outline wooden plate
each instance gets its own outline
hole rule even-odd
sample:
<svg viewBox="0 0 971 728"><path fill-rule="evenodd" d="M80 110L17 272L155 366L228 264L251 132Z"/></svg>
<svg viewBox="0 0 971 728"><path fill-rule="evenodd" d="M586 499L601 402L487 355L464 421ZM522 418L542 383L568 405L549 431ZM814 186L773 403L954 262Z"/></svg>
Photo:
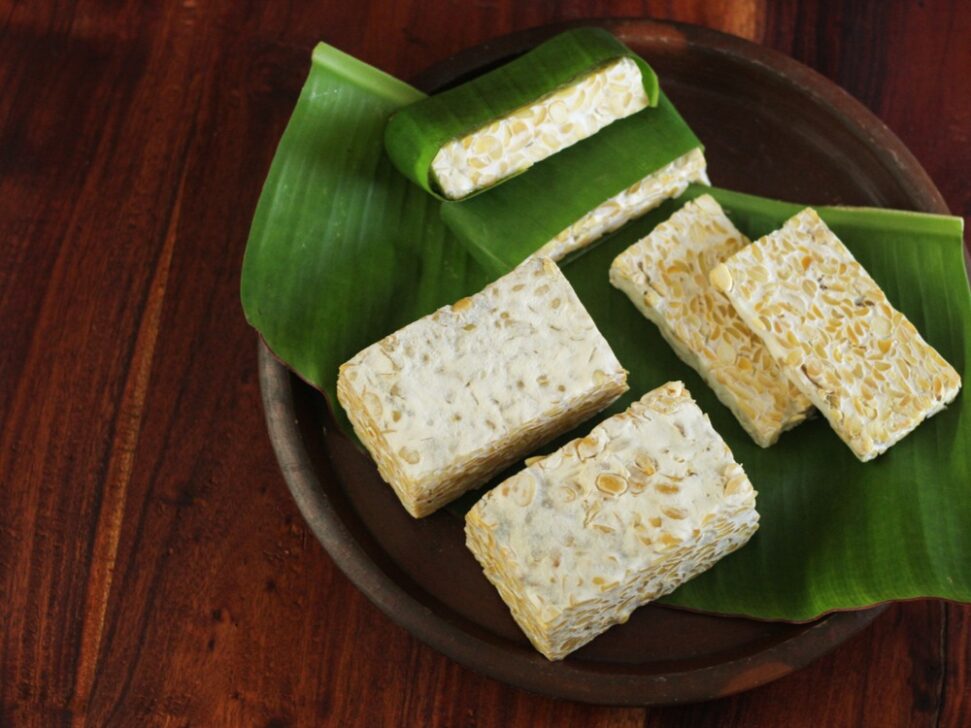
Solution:
<svg viewBox="0 0 971 728"><path fill-rule="evenodd" d="M462 520L445 510L418 522L406 514L369 460L335 432L323 396L298 380L260 346L261 386L269 431L284 476L303 515L339 567L388 616L428 644L472 669L521 687L564 698L617 705L642 705L704 700L745 690L786 675L830 650L870 623L883 608L830 615L807 624L772 623L697 614L649 605L562 662L550 663L531 648L464 544ZM943 199L917 161L883 123L831 82L786 56L736 38L700 28L641 20L592 22L607 27L655 67L665 89L706 146L711 178L716 185L762 195L819 204L840 203L947 212ZM462 53L426 72L417 83L428 91L468 78L525 50L566 27L561 25L510 35Z"/></svg>

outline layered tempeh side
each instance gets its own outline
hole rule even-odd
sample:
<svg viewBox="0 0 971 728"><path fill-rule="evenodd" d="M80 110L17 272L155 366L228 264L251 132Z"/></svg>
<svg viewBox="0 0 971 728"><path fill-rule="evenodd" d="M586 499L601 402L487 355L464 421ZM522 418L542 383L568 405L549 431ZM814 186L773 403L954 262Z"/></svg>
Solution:
<svg viewBox="0 0 971 728"><path fill-rule="evenodd" d="M782 432L802 422L812 407L811 402L792 384L761 341L740 318L728 301L707 281L710 270L748 244L749 240L736 229L714 198L707 194L690 202L615 259L610 270L610 282L627 295L642 314L655 324L680 358L697 371L755 441L764 448L774 443Z"/></svg>
<svg viewBox="0 0 971 728"><path fill-rule="evenodd" d="M626 390L626 373L564 276L550 259L531 259L480 292L409 325L357 354L340 368L337 391L356 433L375 459L380 472L412 515L422 517L487 479L545 441L569 429L612 402Z"/></svg>
<svg viewBox="0 0 971 728"><path fill-rule="evenodd" d="M485 495L466 517L467 544L535 647L550 660L560 659L615 624L625 622L636 607L668 593L744 544L757 529L756 494L743 469L680 382L671 382L645 395L625 412L607 419L581 439L575 440L548 456L538 460Z"/></svg>
<svg viewBox="0 0 971 728"><path fill-rule="evenodd" d="M692 182L709 184L706 169L706 162L701 148L696 148L672 161L596 207L540 248L536 254L558 260L589 245L604 236L618 229L631 220L639 217L668 199L680 196Z"/></svg>
<svg viewBox="0 0 971 728"><path fill-rule="evenodd" d="M611 62L519 109L441 147L432 161L431 168L437 184L448 199L458 199L490 186L592 135L609 124L646 108L650 101L643 84L641 70L632 59L625 57Z"/></svg>
<svg viewBox="0 0 971 728"><path fill-rule="evenodd" d="M710 279L729 299L744 321L761 337L790 379L816 406L859 459L865 462L879 455L953 400L962 385L958 373L925 341L905 316L893 307L881 289L812 208L807 208L787 221L783 227L750 245L713 270Z"/></svg>

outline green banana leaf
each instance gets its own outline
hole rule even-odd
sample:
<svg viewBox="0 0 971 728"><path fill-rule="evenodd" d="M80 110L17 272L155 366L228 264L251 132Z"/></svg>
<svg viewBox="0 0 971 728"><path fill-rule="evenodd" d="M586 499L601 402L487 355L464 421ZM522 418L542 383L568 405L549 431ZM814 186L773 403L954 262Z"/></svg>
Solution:
<svg viewBox="0 0 971 728"><path fill-rule="evenodd" d="M645 177L690 151L703 146L662 91L657 107L646 109L610 125L595 135L537 164L522 174L471 199L442 203L442 218L482 266L496 277L516 266L590 211Z"/></svg>
<svg viewBox="0 0 971 728"><path fill-rule="evenodd" d="M388 123L385 140L389 156L401 172L431 194L440 196L431 172L431 164L439 149L448 141L465 135L572 82L581 76L613 60L629 57L638 65L650 106L656 105L659 91L656 74L645 62L607 31L600 28L580 28L561 33L518 58L453 89L440 93L408 106L393 114Z"/></svg>
<svg viewBox="0 0 971 728"><path fill-rule="evenodd" d="M273 353L335 404L337 367L370 343L437 308L444 299L455 300L488 284L489 278L440 222L438 202L399 174L383 151L383 136L388 115L396 109L425 96L416 89L323 43L313 53L311 70L277 150L256 209L243 262L241 298L247 321L259 332ZM344 428L350 429L341 408L334 408Z"/></svg>
<svg viewBox="0 0 971 728"><path fill-rule="evenodd" d="M758 449L694 371L682 363L624 295L610 286L606 274L613 258L690 199L709 191L743 232L754 238L775 228L803 206L694 185L686 193L620 230L563 269L623 364L630 370L631 392L603 415L620 410L634 397L666 381L682 379L745 467L759 492L760 530L748 545L664 599L668 603L699 610L768 619L807 620L830 610L858 608L889 600L931 596L971 602L971 414L961 393L955 402L872 463L860 463L820 417L785 434L773 448ZM325 46L316 50L311 73L280 146L258 206L244 262L242 296L245 313L276 354L304 378L333 396L338 365L364 346L422 314L480 288L490 276L441 228L434 200L395 171L381 150L381 125L389 112L417 95L414 90ZM961 219L883 210L820 207L818 211L928 340L967 378L971 352L971 298L963 260Z"/></svg>

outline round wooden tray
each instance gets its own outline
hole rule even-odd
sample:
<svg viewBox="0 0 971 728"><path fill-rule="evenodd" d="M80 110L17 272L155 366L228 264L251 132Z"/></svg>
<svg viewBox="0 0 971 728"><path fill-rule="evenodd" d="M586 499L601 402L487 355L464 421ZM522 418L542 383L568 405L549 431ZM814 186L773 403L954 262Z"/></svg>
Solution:
<svg viewBox="0 0 971 728"><path fill-rule="evenodd" d="M652 605L637 610L627 624L613 628L562 662L550 663L533 650L464 545L463 521L445 510L418 521L408 516L371 462L336 432L324 398L289 372L260 345L261 386L269 431L282 471L302 514L338 566L389 617L431 646L472 669L523 688L574 700L621 705L643 705L695 701L728 695L769 682L808 664L869 624L883 608L829 615L807 624L772 623L691 613ZM696 27L640 20L585 22L605 26L646 59L658 73L664 88L704 143L714 184L755 194L819 204L873 205L947 213L942 197L917 161L881 121L831 82L788 57L740 39ZM569 26L559 25L510 35L464 52L429 70L416 83L432 91L472 76L519 53Z"/></svg>

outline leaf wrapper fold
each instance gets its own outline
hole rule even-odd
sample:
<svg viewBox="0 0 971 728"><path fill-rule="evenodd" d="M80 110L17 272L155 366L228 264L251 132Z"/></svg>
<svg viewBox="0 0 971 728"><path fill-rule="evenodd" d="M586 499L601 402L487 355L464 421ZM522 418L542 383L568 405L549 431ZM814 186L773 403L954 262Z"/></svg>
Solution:
<svg viewBox="0 0 971 728"><path fill-rule="evenodd" d="M443 199L431 173L431 163L440 148L448 141L460 137L537 100L611 61L629 57L640 69L645 91L652 106L657 102L659 89L656 75L649 65L607 31L599 28L579 28L558 35L518 58L466 83L403 108L390 118L385 135L385 143L389 156L401 172L429 193ZM506 181L499 181L491 189L502 186Z"/></svg>

